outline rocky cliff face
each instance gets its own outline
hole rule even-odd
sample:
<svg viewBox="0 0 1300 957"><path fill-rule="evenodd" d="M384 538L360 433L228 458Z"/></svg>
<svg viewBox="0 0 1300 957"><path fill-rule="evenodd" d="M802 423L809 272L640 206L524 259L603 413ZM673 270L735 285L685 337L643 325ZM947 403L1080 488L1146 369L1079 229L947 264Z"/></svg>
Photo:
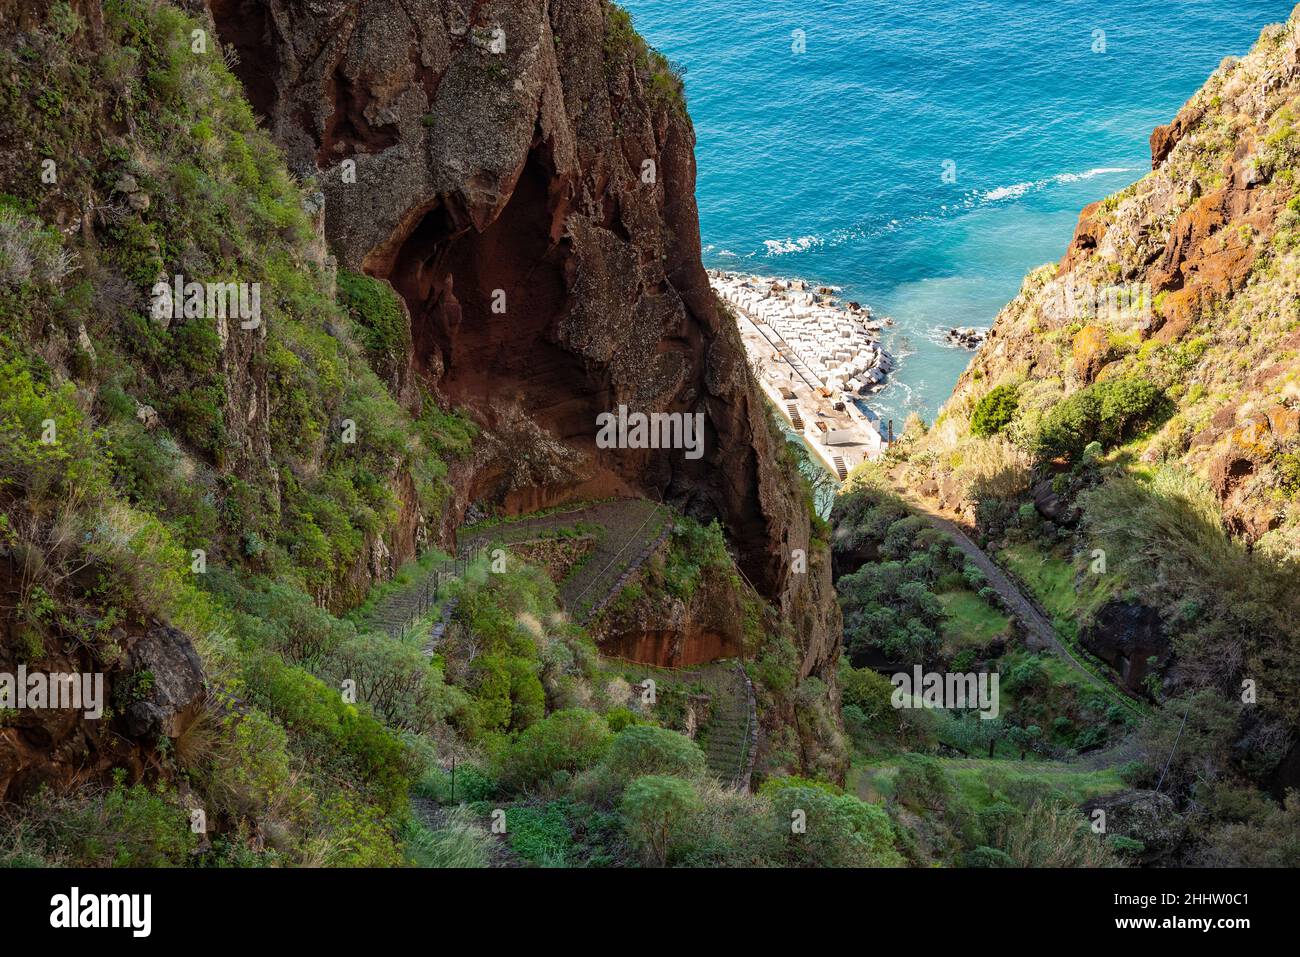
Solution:
<svg viewBox="0 0 1300 957"><path fill-rule="evenodd" d="M202 664L187 635L160 622L135 622L114 628L108 638L119 657L107 665L70 634L47 636L39 664L23 667L22 650L31 646L20 624L8 618L0 626L0 673L13 683L0 692L0 800L13 803L35 795L43 785L66 787L101 781L115 768L125 768L133 780L147 773L157 773L165 762L157 747L159 740L181 738L205 709L207 691ZM35 702L31 689L48 682L51 689L60 676L75 676L80 697L72 697L71 678L63 681L62 698L45 697L45 705L56 700L79 702L80 707L31 706L15 708L21 683L26 704ZM4 596L10 600L17 596L16 583L4 576Z"/></svg>
<svg viewBox="0 0 1300 957"><path fill-rule="evenodd" d="M217 34L240 55L236 72L295 166L320 178L328 240L344 265L390 281L410 312L412 376L472 413L487 430L483 451L458 484L458 507L485 500L517 512L583 496L633 493L666 499L700 518L722 517L748 576L785 607L812 607L808 668L820 670L833 659L837 640L829 586L813 598L805 576L790 575L789 550L808 547L808 519L796 487L779 465L778 446L750 377L735 326L718 311L700 262L692 129L681 105L679 80L634 34L621 12L600 0L495 3L261 0L211 0ZM704 456L689 460L679 451L597 449L596 416L622 404L633 410L704 414Z"/></svg>
<svg viewBox="0 0 1300 957"><path fill-rule="evenodd" d="M1296 626L1295 583L1300 577L1300 257L1300 14L1266 30L1247 57L1226 59L1174 119L1151 135L1152 171L1130 187L1084 209L1063 260L1034 270L1001 314L931 428L913 427L894 455L894 483L917 490L971 520L992 553L1011 545L1074 574L1073 581L1031 583L1043 601L1077 624L1083 649L1115 670L1118 680L1162 703L1195 689L1213 688L1235 710L1244 701L1242 687L1262 685L1257 713L1248 702L1234 734L1258 760L1246 773L1263 782L1274 769L1294 767ZM1268 749L1251 744L1255 719L1275 737Z"/></svg>
<svg viewBox="0 0 1300 957"><path fill-rule="evenodd" d="M1295 171L1300 145L1295 126L1300 85L1300 36L1294 16L1288 24L1268 28L1247 58L1228 58L1170 123L1151 134L1152 173L1119 193L1084 209L1064 259L1029 275L1021 292L997 317L988 340L959 381L939 429L940 442L957 438L976 401L999 382L1028 382L1027 391L1065 396L1098 380L1140 374L1167 389L1178 410L1143 451L1145 461L1180 461L1211 484L1231 529L1253 543L1265 539L1286 552L1300 553L1300 519L1295 506L1296 451L1300 436L1300 323L1295 294L1298 210Z"/></svg>

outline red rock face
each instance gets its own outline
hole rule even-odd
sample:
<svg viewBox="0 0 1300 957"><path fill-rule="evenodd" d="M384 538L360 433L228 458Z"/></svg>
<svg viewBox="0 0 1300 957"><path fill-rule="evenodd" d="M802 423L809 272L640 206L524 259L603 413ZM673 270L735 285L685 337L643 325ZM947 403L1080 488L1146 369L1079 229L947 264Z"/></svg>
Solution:
<svg viewBox="0 0 1300 957"><path fill-rule="evenodd" d="M1149 139L1152 157L1152 170L1158 168L1190 128L1201 119L1202 111L1198 110L1182 111L1171 123L1156 127Z"/></svg>
<svg viewBox="0 0 1300 957"><path fill-rule="evenodd" d="M660 496L700 519L722 518L746 575L808 629L804 674L829 668L838 652L838 614L828 576L790 575L789 550L809 547L809 521L800 491L779 464L780 438L771 431L733 322L720 313L701 264L691 123L670 96L653 92L644 59L608 26L602 0L522 0L463 4L430 0L210 0L217 34L241 52L240 76L290 158L290 166L317 175L326 198L326 233L343 266L389 280L409 309L413 347L410 369L447 402L468 408L486 430L485 450L456 475L458 508L480 500L518 512L595 494ZM704 455L688 460L681 450L598 450L596 416L623 403L633 410L704 414Z"/></svg>
<svg viewBox="0 0 1300 957"><path fill-rule="evenodd" d="M622 635L618 639L602 645L602 652L619 658L660 667L678 668L709 663L717 660L739 656L740 649L737 643L716 632L693 629L685 632L676 630L648 631Z"/></svg>

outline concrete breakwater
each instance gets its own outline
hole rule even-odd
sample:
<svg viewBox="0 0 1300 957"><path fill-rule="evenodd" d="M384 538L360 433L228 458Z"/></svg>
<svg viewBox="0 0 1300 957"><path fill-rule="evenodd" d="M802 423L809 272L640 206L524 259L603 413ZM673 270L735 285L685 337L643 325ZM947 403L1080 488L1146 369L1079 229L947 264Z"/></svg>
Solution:
<svg viewBox="0 0 1300 957"><path fill-rule="evenodd" d="M858 407L855 400L883 388L894 359L879 345L879 330L890 321L876 319L869 309L856 303L840 304L833 287L815 287L799 279L779 279L712 270L709 277L716 294L734 311L750 363L765 394L823 465L841 481L860 462L878 457L888 445L873 414Z"/></svg>
<svg viewBox="0 0 1300 957"><path fill-rule="evenodd" d="M735 308L743 310L749 319L768 326L800 360L817 387L858 396L879 392L894 364L892 357L879 346L879 330L888 320L876 319L869 308L854 302L840 303L834 287L812 285L800 279L778 279L714 270L709 276L716 293Z"/></svg>

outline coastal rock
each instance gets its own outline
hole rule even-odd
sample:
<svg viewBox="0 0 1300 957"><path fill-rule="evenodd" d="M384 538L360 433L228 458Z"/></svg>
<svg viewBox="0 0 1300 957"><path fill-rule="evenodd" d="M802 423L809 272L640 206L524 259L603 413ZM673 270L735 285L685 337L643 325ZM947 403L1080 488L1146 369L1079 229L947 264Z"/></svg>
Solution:
<svg viewBox="0 0 1300 957"><path fill-rule="evenodd" d="M1277 131L1292 124L1286 109L1300 90L1300 39L1294 15L1288 26L1269 28L1247 58L1225 62L1169 123L1152 133L1153 172L1110 197L1082 209L1071 244L1060 261L1033 271L994 322L987 342L960 377L946 410L967 410L992 384L1061 382L1061 398L1096 382L1122 377L1144 378L1176 389L1169 399L1175 419L1146 438L1139 459L1183 468L1207 482L1217 494L1225 525L1251 545L1270 535L1288 554L1300 554L1300 527L1290 510L1266 501L1270 490L1287 488L1297 437L1285 412L1274 423L1267 411L1297 407L1292 380L1299 366L1290 322L1294 265L1275 251L1292 233L1287 209L1295 190L1276 175L1288 162L1277 147ZM1228 396L1266 419L1256 423L1268 440L1242 442L1244 423L1207 422L1195 396ZM1177 355L1176 369L1162 358Z"/></svg>
<svg viewBox="0 0 1300 957"><path fill-rule="evenodd" d="M970 327L956 327L948 330L946 336L947 342L969 349L975 349L985 340L986 331Z"/></svg>

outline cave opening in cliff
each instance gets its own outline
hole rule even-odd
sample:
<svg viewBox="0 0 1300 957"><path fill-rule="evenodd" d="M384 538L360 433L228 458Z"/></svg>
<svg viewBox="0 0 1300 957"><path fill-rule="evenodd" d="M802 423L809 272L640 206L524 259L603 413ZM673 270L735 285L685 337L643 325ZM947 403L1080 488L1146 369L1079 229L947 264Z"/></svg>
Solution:
<svg viewBox="0 0 1300 957"><path fill-rule="evenodd" d="M231 70L241 82L250 105L258 117L268 121L276 98L275 84L270 71L277 58L272 46L267 5L256 0L211 0L209 6L218 35L226 45L233 48L238 58Z"/></svg>
<svg viewBox="0 0 1300 957"><path fill-rule="evenodd" d="M537 144L531 152L505 207L482 228L475 224L485 211L466 208L460 198L443 198L425 211L385 264L371 263L371 273L387 278L406 303L411 315L413 353L417 371L433 382L452 405L468 408L483 425L493 428L503 407L521 408L540 427L567 445L593 450L597 415L611 404L609 384L588 371L581 359L554 341L559 320L569 305L565 272L569 249L561 233L565 209L545 145Z"/></svg>

